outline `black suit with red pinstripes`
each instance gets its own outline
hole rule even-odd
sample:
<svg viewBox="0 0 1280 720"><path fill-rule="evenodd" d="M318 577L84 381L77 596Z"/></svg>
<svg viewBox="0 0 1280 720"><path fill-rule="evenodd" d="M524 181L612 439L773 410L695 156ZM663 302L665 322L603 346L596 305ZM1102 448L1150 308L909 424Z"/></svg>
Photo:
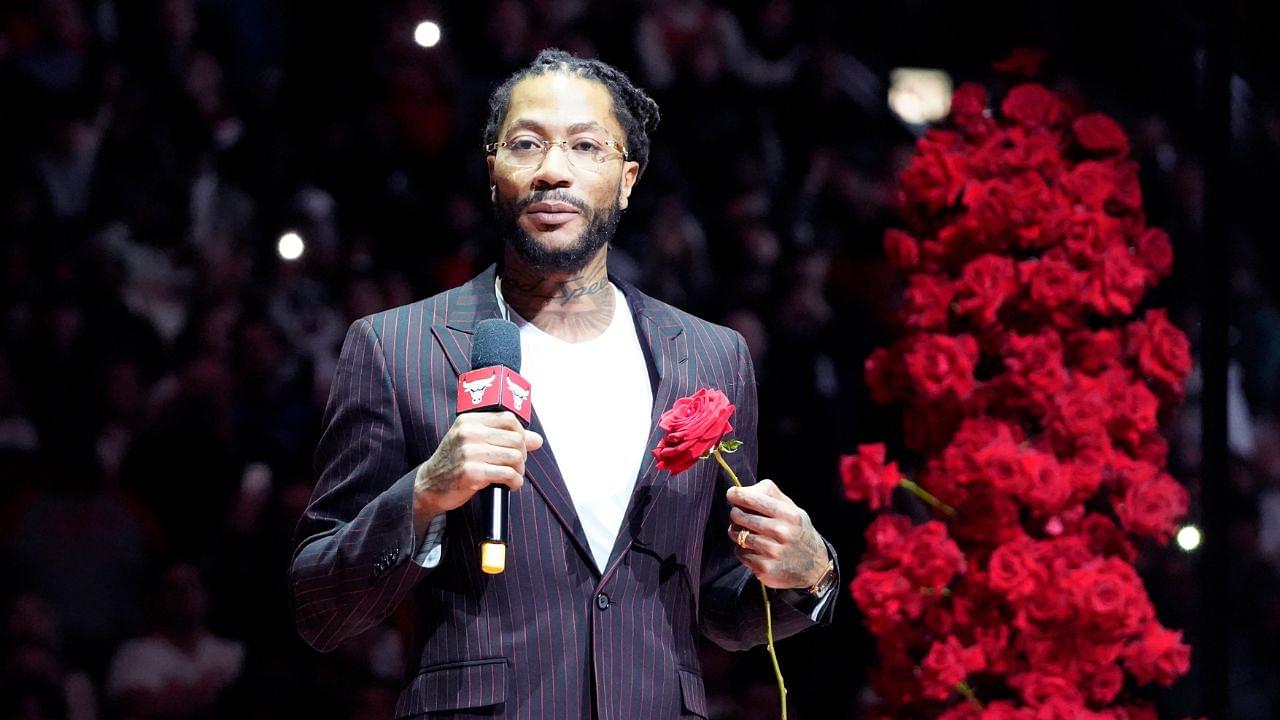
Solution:
<svg viewBox="0 0 1280 720"><path fill-rule="evenodd" d="M410 646L412 667L396 707L396 717L517 718L532 720L626 720L707 715L695 639L699 630L725 648L740 649L763 643L763 606L753 577L734 557L727 533L726 481L714 462L702 462L677 477L656 469L651 454L644 462L606 569L599 572L549 444L528 456L525 489L511 496L509 553L505 574L482 574L478 560L480 518L474 501L448 514L441 563L430 571L410 560L415 548L410 496L416 467L430 456L455 418L457 375L468 370L472 330L479 320L499 316L492 267L464 285L434 297L357 320L347 333L333 384L317 455L318 484L299 526L290 580L297 628L310 645L326 651L383 621L402 601L414 602L415 631ZM747 444L729 459L744 483L755 483L757 398L752 365L741 336L618 284L627 298L650 370L654 399L650 448L660 439L657 417L678 398L705 387L722 389L736 405L734 436ZM773 602L776 637L785 637L818 623L786 602ZM601 388L584 388L583 404L609 401ZM834 603L827 603L819 622L828 622Z"/></svg>

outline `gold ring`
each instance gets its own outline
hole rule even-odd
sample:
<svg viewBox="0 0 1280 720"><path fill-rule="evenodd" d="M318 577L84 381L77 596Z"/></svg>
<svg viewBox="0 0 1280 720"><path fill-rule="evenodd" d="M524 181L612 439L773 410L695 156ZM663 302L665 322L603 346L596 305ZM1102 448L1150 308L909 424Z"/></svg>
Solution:
<svg viewBox="0 0 1280 720"><path fill-rule="evenodd" d="M737 535L737 544L741 547L745 549L746 547L746 542L749 532L747 529L740 529Z"/></svg>

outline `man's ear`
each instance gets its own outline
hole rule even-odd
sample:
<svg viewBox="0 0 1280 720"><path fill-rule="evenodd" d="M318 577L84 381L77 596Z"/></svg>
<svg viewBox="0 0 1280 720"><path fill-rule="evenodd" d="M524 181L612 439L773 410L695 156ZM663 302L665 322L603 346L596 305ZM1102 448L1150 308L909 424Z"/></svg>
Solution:
<svg viewBox="0 0 1280 720"><path fill-rule="evenodd" d="M640 166L638 162L632 161L626 161L624 164L624 171L620 183L619 207L624 210L628 207L630 194L639 176Z"/></svg>

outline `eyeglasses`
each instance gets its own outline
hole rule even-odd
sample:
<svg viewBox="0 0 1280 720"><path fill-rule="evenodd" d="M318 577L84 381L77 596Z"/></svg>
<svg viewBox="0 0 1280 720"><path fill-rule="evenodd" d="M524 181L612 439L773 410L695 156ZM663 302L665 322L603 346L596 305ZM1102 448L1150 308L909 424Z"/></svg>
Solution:
<svg viewBox="0 0 1280 720"><path fill-rule="evenodd" d="M508 141L491 143L484 146L486 153L493 154L502 161L516 167L529 168L540 166L552 146L559 146L564 150L571 165L577 169L598 173L604 172L603 164L620 157L625 161L630 158L622 143L588 137L579 137L572 140L549 141L535 136L520 136Z"/></svg>

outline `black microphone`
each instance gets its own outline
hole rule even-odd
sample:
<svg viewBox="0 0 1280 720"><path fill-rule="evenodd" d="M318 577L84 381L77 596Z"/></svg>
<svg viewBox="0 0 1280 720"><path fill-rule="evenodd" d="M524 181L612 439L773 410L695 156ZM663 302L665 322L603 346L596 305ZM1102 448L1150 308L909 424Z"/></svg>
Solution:
<svg viewBox="0 0 1280 720"><path fill-rule="evenodd" d="M517 372L522 364L519 331L516 325L506 320L495 318L479 321L474 332L470 358L473 369L459 376L457 404L458 413L481 411L510 411L517 416L523 427L528 427L531 417L530 383ZM480 545L482 570L490 575L504 572L508 531L509 489L503 485L492 485L482 493L483 513L486 523L484 538Z"/></svg>

